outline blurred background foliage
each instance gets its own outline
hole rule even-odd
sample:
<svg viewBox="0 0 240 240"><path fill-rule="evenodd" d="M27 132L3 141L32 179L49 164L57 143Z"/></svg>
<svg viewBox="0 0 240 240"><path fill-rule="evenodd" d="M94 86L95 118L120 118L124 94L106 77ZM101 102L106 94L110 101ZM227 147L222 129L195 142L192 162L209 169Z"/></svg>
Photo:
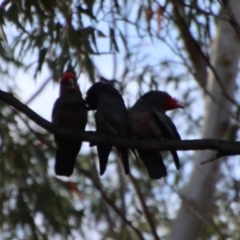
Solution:
<svg viewBox="0 0 240 240"><path fill-rule="evenodd" d="M189 37L180 30L185 25L190 32L191 36L207 58L211 55L211 46L216 30L216 20L221 7L220 2L212 0L200 1L195 0L187 1L149 0L139 1L117 0L62 0L5 0L0 2L0 88L17 95L21 100L21 89L28 88L21 78L21 83L16 78L18 70L31 76L33 82L42 81L41 85L25 103L29 104L39 97L48 98L41 93L47 85L54 82L56 86L60 76L70 62L81 77L80 86L85 84L89 85L103 77L117 81L116 85L123 95L127 106L131 106L138 97L149 90L162 89L184 101L187 109L174 111L169 114L176 124L183 139L200 138L204 112L204 89L206 82L196 81L193 57L184 44L184 38ZM107 171L103 177L99 177L97 156L95 148L88 148L79 154L74 174L71 178L57 178L53 173L54 144L52 135L37 126L20 113L0 101L0 239L120 239L124 240L143 239L165 239L170 230L171 222L177 214L182 198L181 191L188 182L192 167L194 152L180 152L181 170L177 172L168 154L164 155L169 172L168 177L157 181L151 180L141 162L132 157L131 162L132 177L128 177L124 175L115 153L111 155L111 159ZM199 239L239 239L239 176L235 175L240 160L225 161L221 179L218 181L211 218L201 220L205 223ZM174 10L178 3L184 13L184 24L177 18ZM94 122L89 113L89 128L93 128ZM233 137L237 135L237 129L235 125Z"/></svg>

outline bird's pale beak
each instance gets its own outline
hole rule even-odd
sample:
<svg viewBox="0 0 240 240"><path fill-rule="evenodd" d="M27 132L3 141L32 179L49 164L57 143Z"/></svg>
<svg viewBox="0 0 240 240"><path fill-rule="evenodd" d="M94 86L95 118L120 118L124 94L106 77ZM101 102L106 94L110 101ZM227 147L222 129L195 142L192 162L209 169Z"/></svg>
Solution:
<svg viewBox="0 0 240 240"><path fill-rule="evenodd" d="M176 107L181 108L185 108L185 106L183 102L179 101L177 101L176 106Z"/></svg>

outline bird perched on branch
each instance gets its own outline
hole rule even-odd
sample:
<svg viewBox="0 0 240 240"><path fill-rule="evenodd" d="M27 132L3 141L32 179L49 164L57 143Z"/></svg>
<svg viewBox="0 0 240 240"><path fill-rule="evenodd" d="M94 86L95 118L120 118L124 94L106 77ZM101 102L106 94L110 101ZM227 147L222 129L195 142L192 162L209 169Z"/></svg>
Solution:
<svg viewBox="0 0 240 240"><path fill-rule="evenodd" d="M93 85L87 92L86 97L86 102L88 110L96 110L95 117L96 127L97 133L118 137L129 137L130 129L127 110L125 106L124 101L121 95L113 86L113 85L106 82L98 82ZM106 169L107 164L109 155L112 147L108 145L97 144L97 149L99 158L100 166L100 175L103 175ZM128 149L126 148L118 147L117 149L121 157L126 175L129 171Z"/></svg>
<svg viewBox="0 0 240 240"><path fill-rule="evenodd" d="M139 98L135 104L129 109L129 116L133 133L136 138L144 140L181 139L174 124L170 118L165 114L166 111L184 107L182 103L175 99L165 92L161 91L150 91ZM138 149L138 153L141 159L146 167L151 178L158 179L167 175L167 171L165 166L161 155L159 151L153 151ZM171 151L177 170L180 166L178 155L176 151Z"/></svg>
<svg viewBox="0 0 240 240"><path fill-rule="evenodd" d="M84 130L87 122L87 112L84 100L83 100L81 92L77 83L77 79L75 73L68 71L63 73L60 80L60 96L56 101L53 108L52 115L52 122L61 126L65 128L76 130ZM57 148L55 159L55 172L57 175L70 177L69 176L73 173L74 165L82 144L82 140L73 140L69 138L60 136L56 134L54 136Z"/></svg>

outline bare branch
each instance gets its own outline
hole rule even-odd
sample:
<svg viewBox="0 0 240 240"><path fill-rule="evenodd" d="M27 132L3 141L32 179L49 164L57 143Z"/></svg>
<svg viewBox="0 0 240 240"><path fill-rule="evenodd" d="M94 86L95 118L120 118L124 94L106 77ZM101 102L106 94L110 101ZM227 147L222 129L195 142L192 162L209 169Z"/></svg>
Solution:
<svg viewBox="0 0 240 240"><path fill-rule="evenodd" d="M144 240L144 238L140 230L133 226L133 225L131 221L127 220L125 216L122 213L117 207L114 202L111 201L107 196L101 187L100 188L99 182L95 181L94 178L91 177L88 171L80 167L78 167L78 170L91 180L94 185L98 191L99 191L102 196L102 197L105 201L113 210L116 214L120 216L125 223L134 231L139 238L139 239Z"/></svg>
<svg viewBox="0 0 240 240"><path fill-rule="evenodd" d="M222 80L217 72L215 68L211 63L210 60L205 54L202 50L201 47L191 33L186 23L182 14L179 10L179 6L180 6L179 2L175 0L172 0L176 21L175 21L180 31L184 41L185 46L192 61L196 71L196 79L206 94L206 89L207 71L206 67L210 68L222 92L223 96L230 102L239 107L238 103L228 94L224 85L223 84Z"/></svg>
<svg viewBox="0 0 240 240"><path fill-rule="evenodd" d="M74 139L80 139L83 141L90 142L92 145L100 143L113 146L125 147L129 148L134 149L142 148L148 150L180 150L184 151L193 150L207 150L209 149L218 151L219 155L216 156L222 157L222 152L224 156L229 155L240 155L240 142L229 141L216 139L189 140L181 140L183 141L176 140L148 141L144 141L129 139L112 137L98 134L92 131L77 131L64 128L61 126L51 123L40 116L18 100L11 94L0 90L0 100L12 106L16 109L23 113L27 116L34 122L43 128L52 133L67 137Z"/></svg>
<svg viewBox="0 0 240 240"><path fill-rule="evenodd" d="M198 44L188 29L185 25L184 16L183 17L184 11L184 5L178 1L172 0L172 2L174 9L175 23L179 30L185 47L189 56L194 67L196 80L202 88L202 89L206 89L207 75L207 64L203 57L202 56L202 52L197 48L199 48Z"/></svg>
<svg viewBox="0 0 240 240"><path fill-rule="evenodd" d="M35 92L34 93L25 103L27 105L31 103L45 88L50 81L52 77L48 77L41 85L37 91Z"/></svg>
<svg viewBox="0 0 240 240"><path fill-rule="evenodd" d="M138 184L136 182L134 178L131 174L129 174L129 178L135 190L143 210L145 217L150 228L153 236L155 240L160 240L160 238L157 234L156 227L154 223L153 218L150 213L147 206L142 193L140 189Z"/></svg>

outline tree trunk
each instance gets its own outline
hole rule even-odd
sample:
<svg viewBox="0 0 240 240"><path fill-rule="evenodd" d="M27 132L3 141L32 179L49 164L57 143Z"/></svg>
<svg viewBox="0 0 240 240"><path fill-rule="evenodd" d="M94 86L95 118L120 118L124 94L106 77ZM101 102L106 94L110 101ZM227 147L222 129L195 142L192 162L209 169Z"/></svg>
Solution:
<svg viewBox="0 0 240 240"><path fill-rule="evenodd" d="M183 201L177 216L173 223L170 233L167 240L193 240L198 239L204 224L208 222L208 218L211 214L211 209L215 190L215 186L219 176L219 168L222 160L217 161L204 165L200 165L201 161L205 160L214 155L213 151L196 152L194 162L194 168L188 184L184 190L183 195ZM226 21L220 20L228 18L229 8L233 13L235 18L238 23L240 22L240 0L228 0L228 10L222 9L220 13L220 17L217 23L217 33L212 48L212 55L211 62L217 73L227 93L230 97L234 97L235 82L238 71L238 67L240 52L240 36L237 35L233 27ZM212 72L208 75L207 89L210 94L214 96L215 102L210 96L205 96L206 103L202 137L205 138L214 138L227 139L230 122L230 118L224 109L231 111L232 105L224 96L218 81Z"/></svg>

